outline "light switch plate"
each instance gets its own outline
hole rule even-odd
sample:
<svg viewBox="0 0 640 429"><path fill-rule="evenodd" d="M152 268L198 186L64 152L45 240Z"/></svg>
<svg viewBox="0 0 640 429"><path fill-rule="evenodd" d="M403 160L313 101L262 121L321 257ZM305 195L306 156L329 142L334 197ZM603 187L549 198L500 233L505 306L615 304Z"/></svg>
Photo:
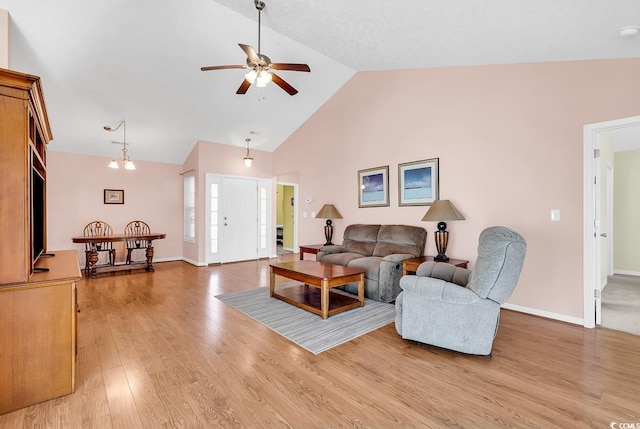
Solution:
<svg viewBox="0 0 640 429"><path fill-rule="evenodd" d="M551 210L551 221L560 221L560 210L554 209L555 210Z"/></svg>

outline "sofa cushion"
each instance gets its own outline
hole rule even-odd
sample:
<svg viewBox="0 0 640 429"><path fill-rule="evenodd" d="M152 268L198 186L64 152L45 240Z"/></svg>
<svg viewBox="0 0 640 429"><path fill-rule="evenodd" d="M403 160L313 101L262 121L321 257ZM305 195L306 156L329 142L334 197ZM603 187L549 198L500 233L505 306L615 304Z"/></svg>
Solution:
<svg viewBox="0 0 640 429"><path fill-rule="evenodd" d="M372 256L377 242L378 232L380 228L380 225L374 225L354 224L346 227L343 236L343 241L342 246L348 249L348 252L355 253L366 256Z"/></svg>
<svg viewBox="0 0 640 429"><path fill-rule="evenodd" d="M322 257L321 262L330 264L346 266L348 265L348 263L355 259L363 258L363 254L347 252L345 253L339 253L327 254Z"/></svg>
<svg viewBox="0 0 640 429"><path fill-rule="evenodd" d="M383 258L379 257L372 256L370 257L363 257L351 260L348 264L349 267L354 268L361 269L365 270L365 278L373 280L378 280L379 278L380 264Z"/></svg>
<svg viewBox="0 0 640 429"><path fill-rule="evenodd" d="M424 228L405 225L382 225L379 229L377 236L377 241L372 253L373 256L384 256L392 254L411 254L417 257L423 255L427 232Z"/></svg>

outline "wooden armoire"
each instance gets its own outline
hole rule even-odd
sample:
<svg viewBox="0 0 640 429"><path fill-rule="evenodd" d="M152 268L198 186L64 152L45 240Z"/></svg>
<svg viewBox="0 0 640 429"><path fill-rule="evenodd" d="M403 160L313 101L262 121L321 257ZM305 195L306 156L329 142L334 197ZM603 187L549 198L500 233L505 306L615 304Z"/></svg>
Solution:
<svg viewBox="0 0 640 429"><path fill-rule="evenodd" d="M39 77L0 68L0 414L71 393L75 390L77 323L77 295L76 283L81 277L76 250L52 251L47 249L46 194L46 147L52 137Z"/></svg>

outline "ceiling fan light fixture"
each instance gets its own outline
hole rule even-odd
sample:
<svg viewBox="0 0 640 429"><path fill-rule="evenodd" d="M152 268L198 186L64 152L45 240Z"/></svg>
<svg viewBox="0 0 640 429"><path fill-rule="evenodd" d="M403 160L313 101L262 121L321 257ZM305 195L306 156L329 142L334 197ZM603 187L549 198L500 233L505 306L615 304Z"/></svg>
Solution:
<svg viewBox="0 0 640 429"><path fill-rule="evenodd" d="M115 169L119 169L119 166L117 160L115 158L109 163L108 167L111 168Z"/></svg>
<svg viewBox="0 0 640 429"><path fill-rule="evenodd" d="M255 82L257 87L265 87L269 82L273 82L292 97L299 92L277 74L269 72L270 70L306 72L310 72L310 67L306 64L290 63L273 63L269 57L261 53L261 12L265 7L265 3L260 0L254 0L254 5L258 12L258 36L257 53L252 46L240 43L238 44L247 56L246 64L227 65L211 66L201 67L201 71L205 71L231 69L250 69L250 71L244 75L244 79L235 94L244 95Z"/></svg>
<svg viewBox="0 0 640 429"><path fill-rule="evenodd" d="M262 70L257 75L256 82L256 86L259 87L265 87L268 83L272 81L272 76L269 72Z"/></svg>
<svg viewBox="0 0 640 429"><path fill-rule="evenodd" d="M245 78L249 83L253 84L256 79L256 78L258 75L256 71L252 69L251 71L245 74Z"/></svg>

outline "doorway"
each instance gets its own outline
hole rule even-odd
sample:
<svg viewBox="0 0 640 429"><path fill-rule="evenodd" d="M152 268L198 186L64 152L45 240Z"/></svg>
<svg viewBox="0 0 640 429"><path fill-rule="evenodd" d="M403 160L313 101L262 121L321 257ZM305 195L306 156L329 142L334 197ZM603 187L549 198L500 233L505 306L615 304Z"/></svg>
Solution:
<svg viewBox="0 0 640 429"><path fill-rule="evenodd" d="M205 243L207 264L214 263L223 263L263 258L270 256L271 245L273 236L268 226L272 224L271 207L271 181L264 179L222 176L207 173L206 178L205 207L206 213Z"/></svg>
<svg viewBox="0 0 640 429"><path fill-rule="evenodd" d="M276 240L277 254L293 253L297 247L297 207L298 203L297 188L297 184L287 183L278 183L276 194Z"/></svg>
<svg viewBox="0 0 640 429"><path fill-rule="evenodd" d="M612 217L609 217L612 209L606 206L613 205L614 196L612 191L613 167L610 173L600 155L600 144L602 137L605 133L627 128L640 126L640 116L610 121L585 125L583 137L583 182L584 186L583 211L583 270L584 288L583 292L584 312L583 325L591 329L601 322L601 291L606 282L606 276L613 268L608 262L612 244ZM610 219L602 223L602 219Z"/></svg>

